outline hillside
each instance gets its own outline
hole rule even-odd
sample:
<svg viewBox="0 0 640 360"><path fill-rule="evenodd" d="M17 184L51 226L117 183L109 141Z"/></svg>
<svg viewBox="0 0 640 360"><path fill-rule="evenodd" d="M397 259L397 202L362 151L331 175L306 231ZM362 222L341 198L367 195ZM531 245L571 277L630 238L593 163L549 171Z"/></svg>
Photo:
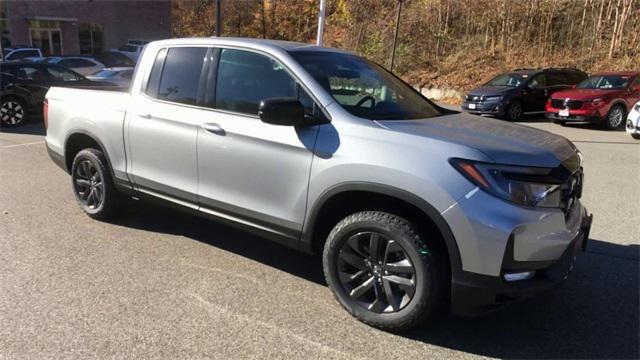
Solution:
<svg viewBox="0 0 640 360"><path fill-rule="evenodd" d="M462 1L456 0L404 0L401 14L396 63L394 71L415 86L449 88L464 91L505 70L524 67L576 67L588 71L640 69L640 0L531 0L527 1L489 0ZM328 0L325 45L356 52L388 66L390 60L398 0ZM315 42L319 0L253 0L237 1L223 0L223 36L262 37L307 42ZM175 1L173 5L173 31L175 36L209 36L214 32L213 0Z"/></svg>

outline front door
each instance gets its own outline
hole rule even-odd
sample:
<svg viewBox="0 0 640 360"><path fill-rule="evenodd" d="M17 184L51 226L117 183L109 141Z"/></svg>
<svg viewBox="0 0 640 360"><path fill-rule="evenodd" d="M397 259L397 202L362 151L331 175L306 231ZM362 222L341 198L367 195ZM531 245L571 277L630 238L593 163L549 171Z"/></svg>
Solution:
<svg viewBox="0 0 640 360"><path fill-rule="evenodd" d="M127 115L128 137L128 153L130 157L128 164L128 171L139 190L196 208L197 170L196 143L198 131L207 112L195 107L198 100L205 56L207 51L207 47L178 47L161 50L154 63L145 91L146 95L137 96Z"/></svg>
<svg viewBox="0 0 640 360"><path fill-rule="evenodd" d="M318 130L317 126L296 128L291 126L279 126L263 123L257 116L260 101L267 98L280 97L299 97L304 94L303 104L313 102L280 62L264 55L248 51L221 49L217 69L213 65L211 79L207 84L205 105L212 108L205 123L198 132L198 197L202 211L225 216L255 227L292 238L296 238L301 230L306 208L308 180L313 155L312 151Z"/></svg>

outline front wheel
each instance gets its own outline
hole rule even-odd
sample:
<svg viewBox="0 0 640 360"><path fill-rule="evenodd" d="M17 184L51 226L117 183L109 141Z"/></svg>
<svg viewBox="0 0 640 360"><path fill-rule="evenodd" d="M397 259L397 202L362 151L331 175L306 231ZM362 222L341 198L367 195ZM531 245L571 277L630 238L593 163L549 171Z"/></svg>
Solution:
<svg viewBox="0 0 640 360"><path fill-rule="evenodd" d="M120 195L115 188L112 178L107 166L107 162L104 154L100 151L92 148L88 148L80 151L75 157L72 166L72 187L77 200L84 212L89 216L95 219L102 220L107 220L111 218L118 212L121 199Z"/></svg>
<svg viewBox="0 0 640 360"><path fill-rule="evenodd" d="M640 134L636 133L632 133L631 135L633 139L640 140Z"/></svg>
<svg viewBox="0 0 640 360"><path fill-rule="evenodd" d="M442 261L444 255L434 243L433 246L420 236L411 223L401 217L388 213L376 211L366 211L349 215L337 224L329 235L323 251L323 266L326 280L338 301L351 315L368 324L384 330L399 331L410 329L427 321L442 312L448 277Z"/></svg>
<svg viewBox="0 0 640 360"><path fill-rule="evenodd" d="M522 104L518 101L514 101L510 103L505 111L504 119L510 121L515 121L519 120L522 115L523 111Z"/></svg>
<svg viewBox="0 0 640 360"><path fill-rule="evenodd" d="M622 105L617 105L610 109L605 119L605 123L604 124L606 129L613 130L620 128L624 122L626 115L626 111Z"/></svg>

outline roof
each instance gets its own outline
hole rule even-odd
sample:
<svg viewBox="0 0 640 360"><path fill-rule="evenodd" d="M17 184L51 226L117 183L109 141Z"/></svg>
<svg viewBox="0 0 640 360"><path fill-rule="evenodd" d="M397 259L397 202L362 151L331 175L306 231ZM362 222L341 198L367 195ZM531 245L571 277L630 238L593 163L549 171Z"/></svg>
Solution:
<svg viewBox="0 0 640 360"><path fill-rule="evenodd" d="M617 72L600 72L592 74L591 76L614 75L625 76L635 76L640 75L640 71L619 71Z"/></svg>
<svg viewBox="0 0 640 360"><path fill-rule="evenodd" d="M151 43L158 44L175 45L200 43L204 44L217 45L225 44L223 45L252 46L282 50L288 52L307 51L330 52L350 54L349 52L339 49L317 46L313 44L297 42L277 40L252 38L232 37L207 37L205 38L180 38L156 41Z"/></svg>

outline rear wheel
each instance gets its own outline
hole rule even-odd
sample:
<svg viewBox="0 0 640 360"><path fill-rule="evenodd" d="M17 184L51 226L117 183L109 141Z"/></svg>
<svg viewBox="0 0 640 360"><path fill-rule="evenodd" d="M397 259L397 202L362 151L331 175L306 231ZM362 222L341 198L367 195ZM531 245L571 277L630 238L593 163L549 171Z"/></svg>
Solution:
<svg viewBox="0 0 640 360"><path fill-rule="evenodd" d="M606 129L613 130L620 128L623 124L626 116L626 111L622 105L616 105L610 109L605 119L604 125Z"/></svg>
<svg viewBox="0 0 640 360"><path fill-rule="evenodd" d="M7 97L0 100L0 120L3 126L11 127L19 125L23 123L26 119L26 115L27 115L25 103L21 100L13 97Z"/></svg>
<svg viewBox="0 0 640 360"><path fill-rule="evenodd" d="M95 219L103 220L107 220L113 217L118 212L121 199L120 195L115 188L111 175L107 167L107 162L103 153L96 149L91 148L82 150L75 156L72 167L72 186L77 200L84 212L89 216Z"/></svg>
<svg viewBox="0 0 640 360"><path fill-rule="evenodd" d="M443 265L442 254L437 246L430 246L416 231L413 225L405 219L389 213L374 211L366 211L353 214L345 218L334 227L325 244L323 255L323 264L326 280L340 304L352 315L365 323L382 329L395 331L406 330L421 324L442 312L448 275Z"/></svg>

